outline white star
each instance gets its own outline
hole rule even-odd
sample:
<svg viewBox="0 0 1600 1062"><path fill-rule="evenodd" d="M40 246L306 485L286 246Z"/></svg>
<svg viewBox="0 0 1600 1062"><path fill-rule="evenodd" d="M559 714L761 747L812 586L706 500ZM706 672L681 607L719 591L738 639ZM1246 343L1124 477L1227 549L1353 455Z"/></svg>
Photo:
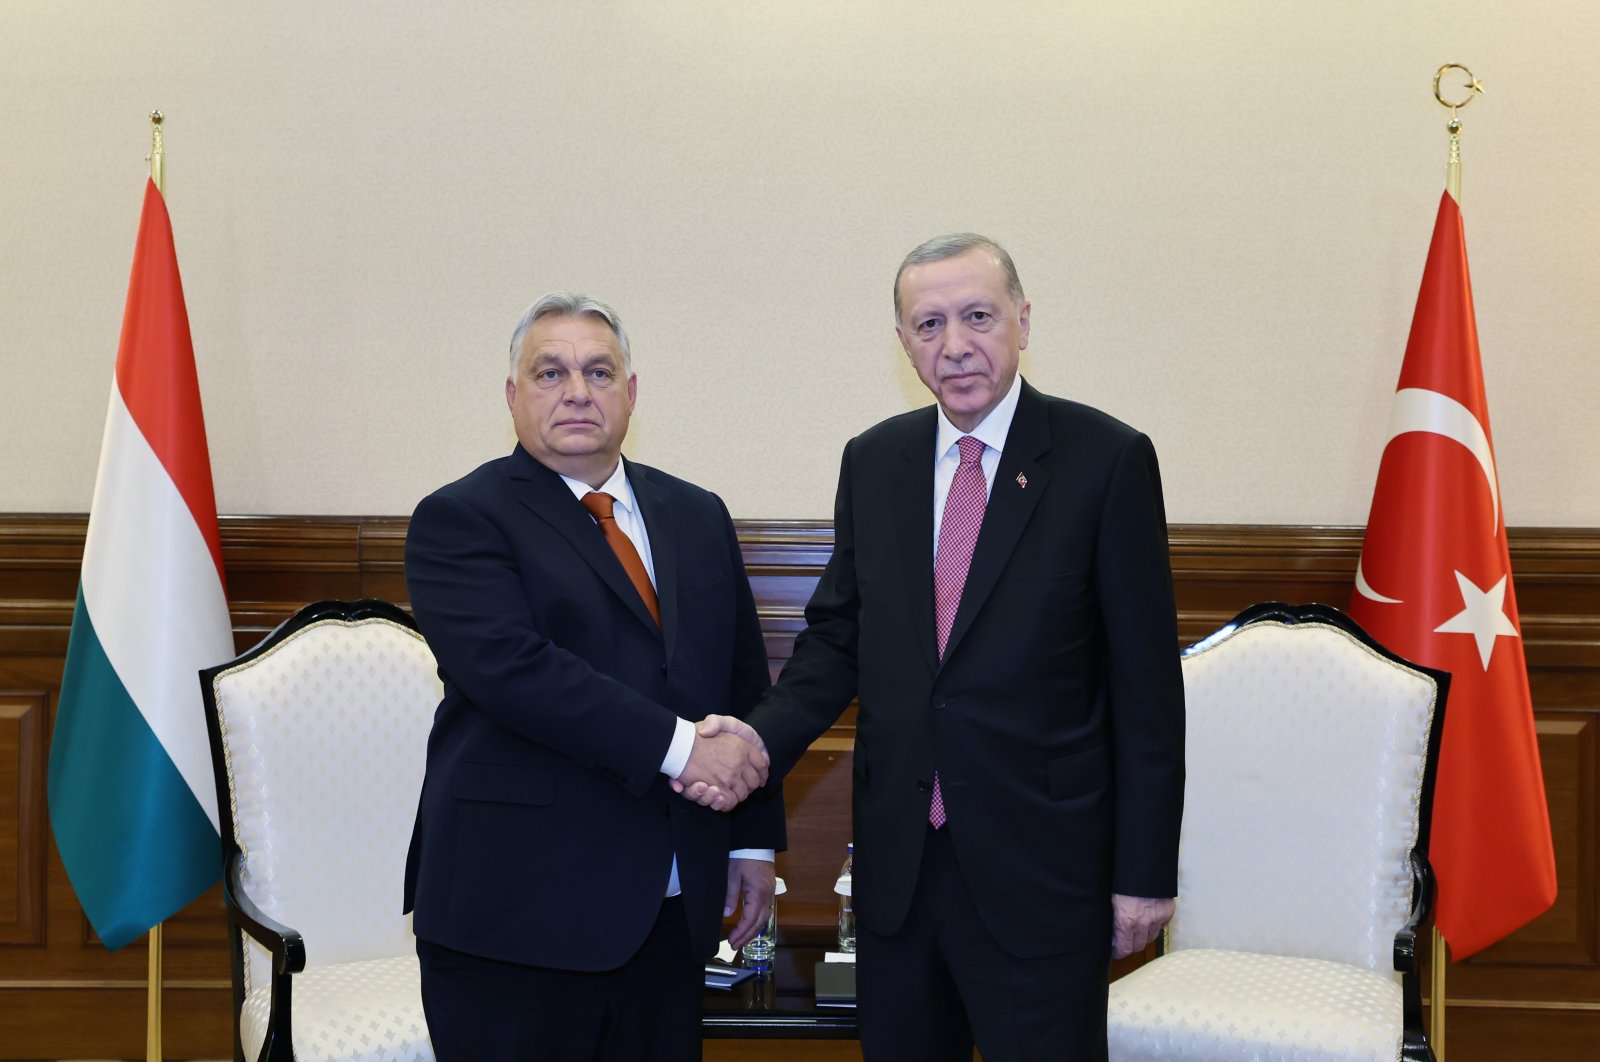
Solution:
<svg viewBox="0 0 1600 1062"><path fill-rule="evenodd" d="M1518 637L1518 631L1503 611L1508 575L1504 575L1493 587L1486 591L1479 588L1466 576L1457 570L1455 574L1465 609L1435 629L1435 633L1457 633L1470 634L1475 638L1483 668L1487 672L1497 636Z"/></svg>

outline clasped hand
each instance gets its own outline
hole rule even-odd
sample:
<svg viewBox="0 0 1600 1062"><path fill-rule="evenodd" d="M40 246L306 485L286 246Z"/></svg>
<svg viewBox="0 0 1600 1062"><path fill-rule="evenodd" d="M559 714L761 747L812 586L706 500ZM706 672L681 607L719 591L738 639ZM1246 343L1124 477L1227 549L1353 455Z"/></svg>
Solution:
<svg viewBox="0 0 1600 1062"><path fill-rule="evenodd" d="M691 801L718 811L730 811L766 782L770 763L763 741L752 727L733 716L710 715L696 725L696 737L687 763L682 773L670 783L673 790Z"/></svg>

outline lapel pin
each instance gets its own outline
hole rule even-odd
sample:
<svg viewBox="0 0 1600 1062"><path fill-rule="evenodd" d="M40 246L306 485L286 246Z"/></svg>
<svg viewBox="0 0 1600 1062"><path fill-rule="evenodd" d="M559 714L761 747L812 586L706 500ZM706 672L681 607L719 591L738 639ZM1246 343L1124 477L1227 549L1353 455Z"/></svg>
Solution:
<svg viewBox="0 0 1600 1062"><path fill-rule="evenodd" d="M1016 477L1016 481L1021 488L1026 488L1028 481L1026 475L1019 472Z"/></svg>

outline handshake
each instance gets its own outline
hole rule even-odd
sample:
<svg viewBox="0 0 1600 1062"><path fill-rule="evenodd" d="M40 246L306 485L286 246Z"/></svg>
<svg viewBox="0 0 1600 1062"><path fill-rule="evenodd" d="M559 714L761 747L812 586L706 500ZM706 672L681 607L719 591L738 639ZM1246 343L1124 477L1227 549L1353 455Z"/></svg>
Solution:
<svg viewBox="0 0 1600 1062"><path fill-rule="evenodd" d="M688 761L682 773L670 783L675 792L694 802L721 812L730 811L767 781L770 761L759 733L742 720L732 716L710 715L696 725L696 735Z"/></svg>

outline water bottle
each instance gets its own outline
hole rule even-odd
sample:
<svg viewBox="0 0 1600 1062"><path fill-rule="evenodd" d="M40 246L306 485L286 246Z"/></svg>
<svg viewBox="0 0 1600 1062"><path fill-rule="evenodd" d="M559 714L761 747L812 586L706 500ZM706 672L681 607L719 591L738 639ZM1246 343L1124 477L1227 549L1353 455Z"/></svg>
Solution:
<svg viewBox="0 0 1600 1062"><path fill-rule="evenodd" d="M775 957L776 943L776 923L775 904L777 896L784 894L786 887L782 878L776 878L773 902L770 906L765 919L756 935L742 947L741 952L746 966L761 971L771 969Z"/></svg>
<svg viewBox="0 0 1600 1062"><path fill-rule="evenodd" d="M838 951L845 954L854 954L856 950L856 928L852 897L853 842L847 846L847 856L835 886L835 891L839 896Z"/></svg>

